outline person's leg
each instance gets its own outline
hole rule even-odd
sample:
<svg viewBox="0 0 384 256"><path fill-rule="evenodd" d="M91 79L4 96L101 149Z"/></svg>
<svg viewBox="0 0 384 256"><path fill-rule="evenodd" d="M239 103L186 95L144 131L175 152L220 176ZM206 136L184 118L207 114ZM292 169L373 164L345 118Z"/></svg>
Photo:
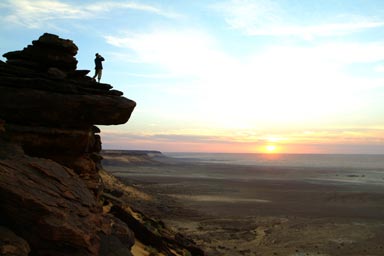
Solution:
<svg viewBox="0 0 384 256"><path fill-rule="evenodd" d="M94 81L95 79L98 74L98 70L96 69L95 68L95 73L93 77L92 78Z"/></svg>
<svg viewBox="0 0 384 256"><path fill-rule="evenodd" d="M100 82L102 74L102 69L98 70L98 82Z"/></svg>

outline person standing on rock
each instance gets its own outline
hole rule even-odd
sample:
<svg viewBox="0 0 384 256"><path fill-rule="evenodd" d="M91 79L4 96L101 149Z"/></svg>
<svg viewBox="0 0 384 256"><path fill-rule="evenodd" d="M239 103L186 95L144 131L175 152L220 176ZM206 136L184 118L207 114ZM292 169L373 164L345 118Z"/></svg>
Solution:
<svg viewBox="0 0 384 256"><path fill-rule="evenodd" d="M98 79L99 84L101 79L102 73L102 68L103 70L102 61L106 60L98 53L95 53L96 57L94 61L95 63L95 76L94 74L93 79L94 81L97 76Z"/></svg>

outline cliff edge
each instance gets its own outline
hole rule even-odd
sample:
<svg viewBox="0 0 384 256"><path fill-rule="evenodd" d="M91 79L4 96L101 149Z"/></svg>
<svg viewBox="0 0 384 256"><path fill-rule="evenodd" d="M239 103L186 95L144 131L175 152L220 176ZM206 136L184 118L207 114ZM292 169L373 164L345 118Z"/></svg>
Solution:
<svg viewBox="0 0 384 256"><path fill-rule="evenodd" d="M123 202L117 200L106 192L103 180L110 177L102 171L100 151L101 147L100 130L94 125L115 125L127 122L136 106L135 102L124 97L122 92L113 89L109 84L97 83L87 76L89 70L77 70L77 46L70 40L62 39L55 35L46 33L22 50L7 53L3 55L7 59L6 63L0 61L0 255L132 255L131 248L143 235L147 238L155 234L146 228L142 216L137 220L137 213ZM168 232L166 237L159 235L144 242L149 245L154 240L154 247L160 244L159 255L182 255L189 250L184 244L190 244L188 240L176 241L172 238L175 234ZM113 190L114 183L108 182L108 191Z"/></svg>

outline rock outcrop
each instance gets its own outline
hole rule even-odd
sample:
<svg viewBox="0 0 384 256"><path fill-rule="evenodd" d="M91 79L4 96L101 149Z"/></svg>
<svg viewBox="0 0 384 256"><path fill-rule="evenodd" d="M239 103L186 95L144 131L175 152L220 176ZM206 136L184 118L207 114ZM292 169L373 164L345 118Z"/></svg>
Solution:
<svg viewBox="0 0 384 256"><path fill-rule="evenodd" d="M126 229L125 236L130 237L132 242L125 247L129 252L129 246L133 244L134 234L117 219L103 214L102 209L92 193L86 186L83 181L73 170L48 159L30 157L24 154L21 148L3 141L0 164L1 175L0 182L1 215L2 225L5 225L27 241L31 247L33 252L39 255L98 255L103 241L103 236L110 237L118 237L112 230L117 226L121 226ZM124 246L121 242L120 246Z"/></svg>
<svg viewBox="0 0 384 256"><path fill-rule="evenodd" d="M96 125L113 125L122 124L128 121L136 105L134 101L122 97L123 93L112 88L109 84L97 83L87 76L89 70L76 70L77 62L75 56L79 48L70 40L64 40L55 35L46 33L22 50L3 54L7 59L6 63L0 61L0 255L78 255L125 256L134 255L131 250L136 241L147 234L143 242L148 246L159 246L159 251L166 255L203 255L202 251L195 247L186 239L179 240L180 236L162 228L163 238L158 231L152 231L145 226L152 219L142 217L125 203L118 200L108 192L117 191L113 183L102 181L107 177L101 166L101 148L100 130Z"/></svg>
<svg viewBox="0 0 384 256"><path fill-rule="evenodd" d="M0 225L13 232L15 236L7 236L2 233L0 244L7 244L1 255L27 255L30 250L32 255L103 255L110 255L109 249L121 252L115 255L130 255L130 248L134 242L134 235L127 225L112 215L104 213L99 198L103 190L103 184L99 172L101 166L99 153L101 149L100 131L95 125L123 124L128 121L136 103L121 96L122 92L112 90L112 86L93 82L91 78L85 75L90 71L76 70L77 61L74 57L79 49L71 40L65 40L51 34L45 34L21 51L10 52L3 55L8 60L0 63ZM8 242L16 240L25 241L26 245L18 248L10 246Z"/></svg>
<svg viewBox="0 0 384 256"><path fill-rule="evenodd" d="M29 46L20 51L6 53L7 63L0 62L0 90L0 119L5 120L6 138L10 141L18 142L29 156L50 158L76 171L87 183L88 187L98 194L101 186L100 179L97 173L100 158L98 156L101 146L99 129L93 125L103 125L122 124L128 121L135 106L135 102L120 96L123 94L113 89L111 85L95 83L87 75L87 71L76 71L77 60L73 57L77 52L77 47L71 40L65 40L50 34L45 34Z"/></svg>

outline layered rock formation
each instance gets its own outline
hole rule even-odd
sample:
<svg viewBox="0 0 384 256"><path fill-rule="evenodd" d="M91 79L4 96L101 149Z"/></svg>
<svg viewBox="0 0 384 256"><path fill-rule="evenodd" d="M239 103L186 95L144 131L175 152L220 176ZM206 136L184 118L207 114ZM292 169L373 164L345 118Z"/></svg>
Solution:
<svg viewBox="0 0 384 256"><path fill-rule="evenodd" d="M126 225L116 218L104 214L98 200L103 188L102 181L99 174L101 142L98 134L100 130L93 125L123 124L127 122L135 106L135 102L120 96L123 94L112 89L111 85L95 83L85 75L89 72L76 70L77 61L74 57L78 49L72 41L62 39L52 34L45 34L21 51L6 53L7 63L0 62L0 193L1 225L5 226L26 241L33 254L40 255L96 255L112 241L128 253L134 241L133 234Z"/></svg>
<svg viewBox="0 0 384 256"><path fill-rule="evenodd" d="M99 129L93 125L98 124L102 125L121 124L127 122L135 106L135 102L120 96L123 94L113 89L111 85L95 83L86 75L88 71L77 71L75 55L78 51L76 46L71 40L64 40L54 35L45 34L29 46L20 51L6 53L7 63L0 62L1 87L0 102L0 119L5 120L6 137L11 141L17 141L28 155L32 156L49 158L75 170L87 183L88 187L98 194L100 189L100 179L97 174L99 160L98 153L101 148Z"/></svg>
<svg viewBox="0 0 384 256"><path fill-rule="evenodd" d="M115 125L127 122L136 105L134 101L121 97L123 93L112 89L111 85L93 82L87 75L88 70L76 70L77 61L75 56L79 48L70 40L65 40L51 34L45 34L21 51L10 52L2 55L7 58L6 63L0 61L0 255L93 255L131 255L130 249L136 239L128 224L104 210L100 201L109 199L103 192L103 183L99 172L101 168L99 153L101 149L100 130L94 125Z"/></svg>

